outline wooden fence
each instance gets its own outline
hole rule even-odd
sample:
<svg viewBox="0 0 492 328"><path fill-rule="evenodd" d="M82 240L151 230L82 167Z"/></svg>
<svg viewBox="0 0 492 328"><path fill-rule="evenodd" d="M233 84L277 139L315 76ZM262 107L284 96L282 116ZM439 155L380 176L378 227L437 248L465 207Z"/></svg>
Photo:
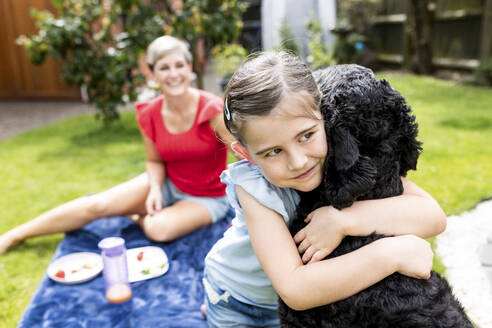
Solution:
<svg viewBox="0 0 492 328"><path fill-rule="evenodd" d="M478 66L480 61L492 57L492 0L435 0L432 43L433 63L436 67L471 70ZM383 0L380 12L374 19L374 24L371 34L371 41L377 52L379 60L385 63L401 65L408 62L407 48L409 44L407 25L407 18L409 6L409 0Z"/></svg>
<svg viewBox="0 0 492 328"><path fill-rule="evenodd" d="M54 11L53 7L50 0L0 0L0 20L1 24L0 31L0 99L51 98L80 99L80 91L76 88L69 88L61 79L61 63L53 60L49 58L42 66L36 66L30 63L27 58L26 51L21 47L15 44L15 40L22 34L27 35L34 34L37 30L33 19L30 15L31 8Z"/></svg>

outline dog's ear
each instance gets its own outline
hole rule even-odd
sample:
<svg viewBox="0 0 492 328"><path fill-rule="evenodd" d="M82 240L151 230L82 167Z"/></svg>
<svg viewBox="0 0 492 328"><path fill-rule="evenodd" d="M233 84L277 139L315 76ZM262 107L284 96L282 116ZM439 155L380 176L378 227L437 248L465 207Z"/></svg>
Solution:
<svg viewBox="0 0 492 328"><path fill-rule="evenodd" d="M415 136L417 132L414 130L412 130L416 132L411 132L403 137L399 140L398 149L399 156L400 162L400 176L406 176L409 170L416 170L418 158L422 150L422 143L416 140Z"/></svg>
<svg viewBox="0 0 492 328"><path fill-rule="evenodd" d="M366 156L361 156L356 138L346 129L340 126L333 126L331 130L329 147L330 151L329 162L325 166L326 171L324 184L331 187L326 189L324 197L335 207L339 209L350 206L358 197L366 193L373 188L377 171L374 164L370 158Z"/></svg>
<svg viewBox="0 0 492 328"><path fill-rule="evenodd" d="M357 141L344 127L338 126L339 127L334 126L331 130L331 138L333 150L335 167L337 171L345 171L352 167L359 158L360 154Z"/></svg>

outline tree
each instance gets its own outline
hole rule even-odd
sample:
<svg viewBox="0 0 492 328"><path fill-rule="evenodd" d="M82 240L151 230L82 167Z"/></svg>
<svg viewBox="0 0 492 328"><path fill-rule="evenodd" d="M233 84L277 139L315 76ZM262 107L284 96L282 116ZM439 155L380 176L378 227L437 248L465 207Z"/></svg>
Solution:
<svg viewBox="0 0 492 328"><path fill-rule="evenodd" d="M410 41L411 51L412 55L411 66L412 71L419 74L431 74L434 69L432 61L432 33L435 7L436 5L434 0L411 0L409 3L409 11Z"/></svg>
<svg viewBox="0 0 492 328"><path fill-rule="evenodd" d="M166 32L188 41L194 58L194 68L198 76L198 86L202 87L202 68L198 61L198 49L199 40L209 39L218 44L231 42L237 39L242 27L241 15L247 7L238 0L188 0L184 1L150 0L146 1L132 0L51 0L58 12L56 17L50 12L31 10L39 30L36 35L19 37L18 43L26 49L30 60L36 64L42 64L48 56L63 59L62 78L70 85L76 85L86 89L89 103L94 104L98 112L95 116L107 124L119 117L117 106L136 99L137 88L145 81L138 71L138 59L152 40Z"/></svg>
<svg viewBox="0 0 492 328"><path fill-rule="evenodd" d="M156 1L164 5L165 10L160 12L171 19L167 20L169 28L168 32L173 35L186 39L190 45L194 61L193 66L194 71L197 75L197 83L199 88L203 87L203 66L200 62L199 50L200 42L205 40L210 42L204 42L205 52L210 51L210 43L221 45L237 41L243 27L243 23L241 17L247 7L246 3L236 0L194 0L178 1L179 6L165 6L169 2L165 0Z"/></svg>

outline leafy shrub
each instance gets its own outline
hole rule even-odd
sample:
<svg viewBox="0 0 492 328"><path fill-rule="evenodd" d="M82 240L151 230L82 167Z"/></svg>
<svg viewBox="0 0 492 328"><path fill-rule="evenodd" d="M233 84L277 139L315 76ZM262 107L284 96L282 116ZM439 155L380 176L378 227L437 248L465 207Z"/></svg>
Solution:
<svg viewBox="0 0 492 328"><path fill-rule="evenodd" d="M300 46L298 42L297 43L296 38L294 34L291 29L290 25L288 24L286 19L284 18L281 25L279 29L279 35L281 40L281 44L276 48L279 50L283 50L299 56L300 52Z"/></svg>
<svg viewBox="0 0 492 328"><path fill-rule="evenodd" d="M134 100L136 96L136 87L143 82L143 77L132 72L138 65L137 59L148 43L162 32L162 21L147 18L153 15L150 7L142 5L137 1L133 4L137 13L122 22L119 32L114 32L115 27L120 23L121 17L116 13L129 12L128 1L111 1L111 8L105 8L101 5L89 0L78 1L52 1L59 13L59 17L54 17L52 13L46 11L30 10L39 30L38 34L30 37L22 36L16 41L27 50L28 57L34 64L42 64L48 56L64 60L62 78L70 85L75 85L86 88L89 103L95 104L98 112L95 116L107 123L119 117L116 107L122 104L127 100Z"/></svg>
<svg viewBox="0 0 492 328"><path fill-rule="evenodd" d="M321 30L321 24L317 19L312 19L305 25L309 32L309 41L308 45L309 53L307 60L311 65L313 69L324 67L331 65L335 62L333 62L332 51L323 43L323 36Z"/></svg>
<svg viewBox="0 0 492 328"><path fill-rule="evenodd" d="M70 85L76 85L86 90L88 102L95 105L98 112L95 116L107 124L119 117L117 106L136 99L137 88L145 81L137 70L138 60L150 42L164 33L170 34L188 41L194 58L194 69L198 76L199 88L203 84L201 78L201 67L198 62L197 48L199 39L209 38L218 44L234 41L238 37L242 27L241 16L247 6L239 0L184 0L180 6L171 6L168 1L156 0L145 1L133 0L114 0L110 1L96 0L51 0L58 12L58 18L46 11L31 10L39 30L37 35L19 37L17 43L25 48L29 59L36 64L42 64L48 56L63 59L62 78Z"/></svg>
<svg viewBox="0 0 492 328"><path fill-rule="evenodd" d="M308 22L306 26L309 32L309 37L310 41L308 44L308 48L310 53L307 58L313 69L324 67L334 64L332 50L327 47L324 43L322 37L321 23L317 19L313 19Z"/></svg>
<svg viewBox="0 0 492 328"><path fill-rule="evenodd" d="M241 45L237 43L232 43L230 44L221 45L215 46L212 50L212 54L214 58L214 69L216 74L221 77L230 77L235 71L246 57L247 57L248 53L246 49Z"/></svg>
<svg viewBox="0 0 492 328"><path fill-rule="evenodd" d="M212 50L212 54L214 58L214 68L215 72L220 79L219 83L222 91L225 91L228 82L230 78L243 61L245 60L248 54L247 50L241 45L237 43L230 43L232 44L221 45L215 46Z"/></svg>

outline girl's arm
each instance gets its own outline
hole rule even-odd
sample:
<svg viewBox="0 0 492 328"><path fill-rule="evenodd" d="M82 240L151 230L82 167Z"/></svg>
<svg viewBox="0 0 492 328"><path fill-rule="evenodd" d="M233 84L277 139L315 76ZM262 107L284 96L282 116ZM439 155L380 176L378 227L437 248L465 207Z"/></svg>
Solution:
<svg viewBox="0 0 492 328"><path fill-rule="evenodd" d="M365 236L375 231L382 234L390 235L413 234L425 238L434 236L444 231L446 226L446 216L442 209L434 198L422 189L412 182L402 177L404 191L402 195L378 200L359 201L352 206L340 212L346 211L350 219L346 226L347 235L356 236Z"/></svg>
<svg viewBox="0 0 492 328"><path fill-rule="evenodd" d="M331 303L348 297L374 284L389 275L397 271L403 274L417 278L429 278L433 255L429 244L424 240L418 237L409 235L385 238L376 241L357 250L339 257L308 265L303 265L295 244L282 217L277 213L259 203L240 187L237 187L237 195L245 216L252 244L259 261L277 292L287 305L296 310L302 310Z"/></svg>
<svg viewBox="0 0 492 328"><path fill-rule="evenodd" d="M310 223L293 237L295 242L299 244L298 251L303 254L303 262L314 262L322 259L334 250L345 236L366 236L374 232L386 235L397 235L412 234L424 238L432 237L444 231L446 224L446 215L435 200L427 193L412 182L402 177L404 191L402 195L382 199L358 201L348 208L338 210L331 206L322 207L309 214L305 221Z"/></svg>
<svg viewBox="0 0 492 328"><path fill-rule="evenodd" d="M153 141L142 133L143 138L146 151L146 162L145 164L150 186L149 194L146 200L146 209L148 214L152 215L162 210L162 194L161 190L163 182L165 178L165 169L164 164L155 147Z"/></svg>

